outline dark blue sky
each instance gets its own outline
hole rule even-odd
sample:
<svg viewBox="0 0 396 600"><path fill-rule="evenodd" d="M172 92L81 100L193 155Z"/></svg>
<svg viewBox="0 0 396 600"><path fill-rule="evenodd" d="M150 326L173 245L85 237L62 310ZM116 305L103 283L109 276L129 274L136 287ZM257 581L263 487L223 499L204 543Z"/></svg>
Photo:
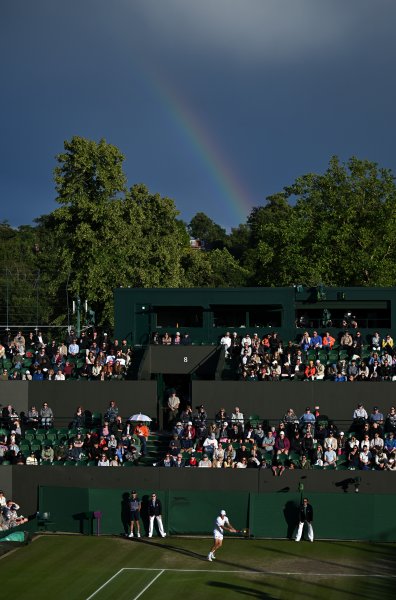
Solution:
<svg viewBox="0 0 396 600"><path fill-rule="evenodd" d="M266 197L292 183L296 177L308 172L323 172L334 153L344 161L353 155L371 160L396 172L394 117L395 107L396 1L390 0L178 0L2 0L0 8L1 123L0 138L0 220L7 219L13 226L31 223L34 218L57 208L52 174L56 154L62 152L64 140L78 135L115 144L124 153L128 185L143 181L150 190L172 198L185 221L201 210L227 229L246 221L251 207L264 203Z"/></svg>

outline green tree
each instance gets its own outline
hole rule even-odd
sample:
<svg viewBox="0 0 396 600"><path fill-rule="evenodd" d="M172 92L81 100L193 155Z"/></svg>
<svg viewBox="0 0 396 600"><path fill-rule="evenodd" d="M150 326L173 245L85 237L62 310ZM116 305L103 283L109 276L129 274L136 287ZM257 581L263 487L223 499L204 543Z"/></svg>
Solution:
<svg viewBox="0 0 396 600"><path fill-rule="evenodd" d="M189 223L188 228L190 235L194 238L202 240L205 242L207 248L213 249L226 247L227 243L228 237L225 229L222 228L212 220L203 212L198 212Z"/></svg>
<svg viewBox="0 0 396 600"><path fill-rule="evenodd" d="M288 286L299 280L299 273L303 271L306 259L301 251L302 231L296 220L296 215L294 210L288 203L284 192L268 197L266 205L253 209L248 221L248 225L250 229L250 242L241 260L242 265L250 272L250 285L267 286Z"/></svg>
<svg viewBox="0 0 396 600"><path fill-rule="evenodd" d="M58 195L57 201L62 205L45 222L53 230L59 246L57 253L59 273L53 284L61 290L67 280L70 294L87 300L97 315L97 324L113 325L113 291L115 287L125 286L154 287L176 287L180 285L182 273L181 258L190 245L184 224L177 220L178 212L173 201L158 194L152 195L144 185L136 185L126 192L126 179L122 167L123 157L118 149L102 140L98 143L75 137L69 142L65 142L65 152L57 157L59 164L54 173Z"/></svg>
<svg viewBox="0 0 396 600"><path fill-rule="evenodd" d="M383 286L396 285L396 191L393 174L389 170L379 168L377 164L353 157L344 165L336 156L330 160L329 167L323 175L309 174L300 177L291 185L278 194L269 198L266 206L253 209L248 221L251 233L250 244L242 258L242 264L252 272L251 282L260 285L289 285L300 283L313 286L322 283L331 286Z"/></svg>
<svg viewBox="0 0 396 600"><path fill-rule="evenodd" d="M1 222L0 227L0 318L1 322L11 325L32 325L42 323L50 323L54 317L53 310L53 299L48 293L48 284L52 276L47 271L43 257L43 242L45 238L45 233L40 227L24 226L13 228L6 222Z"/></svg>
<svg viewBox="0 0 396 600"><path fill-rule="evenodd" d="M300 178L289 188L284 188L288 196L298 197L295 209L300 227L305 232L301 247L306 248L309 261L306 270L307 282L315 285L321 281L327 285L374 286L384 286L395 285L396 277L396 189L393 176L390 170L381 168L375 163L353 157L345 164L341 163L337 157L333 157L326 172L322 175L310 174Z"/></svg>
<svg viewBox="0 0 396 600"><path fill-rule="evenodd" d="M216 249L208 252L199 250L192 249L184 255L182 263L185 273L182 285L186 287L238 287L246 285L248 273L230 253L226 248L222 249Z"/></svg>
<svg viewBox="0 0 396 600"><path fill-rule="evenodd" d="M124 158L118 149L102 140L97 143L80 137L73 137L71 141L66 141L64 145L65 152L57 156L58 165L55 169L55 182L58 195L57 202L62 206L55 210L47 221L47 226L51 226L58 242L57 259L58 275L53 284L62 290L68 280L70 295L88 301L97 314L99 323L106 324L112 322L112 289L119 284L118 271L118 242L122 233L122 211L118 197L125 191L126 181L122 166Z"/></svg>
<svg viewBox="0 0 396 600"><path fill-rule="evenodd" d="M126 251L130 265L128 270L129 284L138 287L180 287L183 273L181 265L181 259L189 247L189 238L184 224L177 219L179 213L172 199L155 194L150 194L146 186L138 183L131 188L123 205L123 220L128 229L125 234L129 236Z"/></svg>

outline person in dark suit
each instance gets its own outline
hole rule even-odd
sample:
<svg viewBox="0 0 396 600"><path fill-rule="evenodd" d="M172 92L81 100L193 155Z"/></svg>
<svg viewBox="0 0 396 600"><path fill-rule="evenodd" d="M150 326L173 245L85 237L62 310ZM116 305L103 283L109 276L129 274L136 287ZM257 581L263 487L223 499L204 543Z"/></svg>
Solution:
<svg viewBox="0 0 396 600"><path fill-rule="evenodd" d="M162 506L161 502L157 497L155 493L152 493L151 497L149 501L148 509L149 513L149 538L151 538L153 534L154 519L156 519L159 532L161 537L165 538L166 536L163 525L162 520Z"/></svg>
<svg viewBox="0 0 396 600"><path fill-rule="evenodd" d="M314 536L312 524L313 520L313 509L311 504L309 504L308 499L304 498L299 510L299 522L295 539L298 543L301 539L305 523L307 526L308 538L310 542L314 542Z"/></svg>

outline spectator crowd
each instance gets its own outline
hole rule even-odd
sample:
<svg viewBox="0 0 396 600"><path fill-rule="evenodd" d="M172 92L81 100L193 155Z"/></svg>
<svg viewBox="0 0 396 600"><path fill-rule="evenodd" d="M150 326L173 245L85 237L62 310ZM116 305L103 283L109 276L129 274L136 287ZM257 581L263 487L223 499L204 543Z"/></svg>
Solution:
<svg viewBox="0 0 396 600"><path fill-rule="evenodd" d="M1 339L0 346L0 381L17 380L40 381L63 381L68 379L103 380L121 380L125 378L132 361L132 350L125 339L120 342L118 339L111 340L107 333L100 336L95 330L83 331L78 338L74 331L70 331L65 338L59 341L55 339L47 340L41 332L29 332L26 338L22 331L18 330L13 337L10 331L5 332Z"/></svg>
<svg viewBox="0 0 396 600"><path fill-rule="evenodd" d="M224 349L226 359L230 364L237 378L247 381L280 381L284 380L305 381L314 381L327 380L337 382L373 381L396 381L396 352L393 339L389 333L383 336L376 332L364 339L359 329L344 329L335 338L328 330L322 334L315 330L311 333L306 330L297 342L291 341L284 343L276 332L266 334L261 339L256 332L252 336L247 332L242 338L235 332L227 332L222 336L220 343Z"/></svg>
<svg viewBox="0 0 396 600"><path fill-rule="evenodd" d="M4 406L1 414L0 445L0 464L11 464L36 466L46 464L71 464L107 466L120 466L126 463L135 464L147 454L147 442L150 431L145 423L129 419L123 420L115 401L111 401L104 415L86 410L78 406L68 426L60 429L54 427L54 413L45 401L39 411L35 406L31 406L26 414L18 414L11 405Z"/></svg>
<svg viewBox="0 0 396 600"><path fill-rule="evenodd" d="M391 406L385 415L376 405L368 412L362 404L357 405L344 431L327 415L321 413L319 406L309 407L300 415L291 408L274 424L253 414L247 419L238 405L229 415L223 407L217 413L214 419L209 418L203 404L194 409L188 403L182 410L176 392L171 392L168 403L168 431L157 435L157 442L161 437L163 450L149 448L150 431L146 422L140 421L134 416L125 419L120 415L116 402L111 400L104 415L77 407L66 428L54 428L54 413L46 401L39 409L32 405L26 414L18 414L10 404L2 408L0 436L0 463L33 466L54 464L101 466L151 465L169 467L229 468L270 468L275 476L281 476L287 469L305 469L396 470L396 406Z"/></svg>
<svg viewBox="0 0 396 600"><path fill-rule="evenodd" d="M26 523L28 519L22 515L18 515L18 511L20 510L20 506L12 500L7 500L2 490L0 490L0 532L7 531L22 524Z"/></svg>
<svg viewBox="0 0 396 600"><path fill-rule="evenodd" d="M169 412L170 420L174 419L169 446L165 455L156 465L168 467L239 468L270 468L275 476L280 476L288 469L305 469L396 470L396 409L392 405L385 417L375 405L369 414L360 403L351 416L351 421L346 432L341 430L329 416L321 413L319 406L307 407L302 415L297 415L291 407L275 426L257 416L246 419L238 406L228 415L223 407L217 413L214 420L210 421L203 404L194 411L190 405L179 413Z"/></svg>

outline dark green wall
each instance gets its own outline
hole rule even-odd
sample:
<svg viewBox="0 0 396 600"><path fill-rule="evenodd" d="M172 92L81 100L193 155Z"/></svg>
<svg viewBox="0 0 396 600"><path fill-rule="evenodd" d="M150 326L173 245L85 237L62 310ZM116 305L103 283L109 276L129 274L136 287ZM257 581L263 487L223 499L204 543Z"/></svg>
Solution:
<svg viewBox="0 0 396 600"><path fill-rule="evenodd" d="M38 501L38 490L40 486L110 489L130 489L166 491L171 490L175 492L188 490L193 493L210 491L222 493L227 498L235 492L241 492L262 494L273 493L281 495L295 494L300 483L303 483L305 492L310 495L315 492L335 496L355 496L354 485L348 481L352 477L361 476L360 495L393 494L396 498L396 480L393 473L373 471L365 472L335 471L286 471L282 477L274 477L269 469L259 471L254 469L172 469L149 467L133 467L129 468L57 466L41 467L6 466L0 468L0 479L13 487L4 490L21 506L26 514L32 514L37 511Z"/></svg>
<svg viewBox="0 0 396 600"><path fill-rule="evenodd" d="M292 407L299 416L303 413L306 406L312 407L319 405L322 414L326 414L336 421L352 421L353 412L358 402L362 402L369 414L374 405L378 405L382 413L387 414L393 401L393 384L389 382L367 383L368 382L338 383L325 381L311 382L291 382L287 381L275 382L212 381L196 381L192 381L192 395L195 405L204 404L209 410L210 414L223 406L228 413L238 405L246 418L251 414L257 414L268 419L281 419L288 408Z"/></svg>
<svg viewBox="0 0 396 600"><path fill-rule="evenodd" d="M232 524L238 529L249 528L251 534L256 537L281 538L292 538L298 518L298 509L301 499L301 494L293 490L288 492L259 494L236 490L231 494L215 491L170 490L157 493L163 505L163 518L165 529L171 534L210 534L213 529L214 518L225 508ZM316 539L364 539L387 542L396 540L396 525L393 518L395 496L374 494L327 494L311 492L308 499L314 508L314 530ZM131 488L108 489L98 488L81 489L75 488L40 487L40 511L50 511L53 530L88 534L96 531L96 524L89 519L93 512L101 512L100 532L104 534L122 535L128 532L129 520L128 497ZM148 513L147 508L151 490L136 486L142 503L141 519L144 533L148 533Z"/></svg>
<svg viewBox="0 0 396 600"><path fill-rule="evenodd" d="M194 342L216 343L224 332L224 328L213 327L210 308L212 304L245 306L264 305L282 305L282 327L277 328L281 338L294 340L297 334L302 332L295 327L295 311L307 307L323 310L326 306L338 307L348 313L348 307L369 306L369 303L390 302L392 330L396 325L396 288L324 288L326 295L326 301L317 301L316 288L303 288L303 292L298 292L292 287L289 288L203 288L119 288L114 291L115 307L115 334L117 338L127 338L137 345L146 345L156 329L154 306L201 306L203 310L203 327L186 328ZM256 332L260 335L269 332L269 328L257 328L251 323L247 328L237 327L233 328L240 334ZM178 330L182 333L186 332L175 323L174 327L169 327L168 332L173 334ZM340 291L345 299L339 300ZM159 334L165 331L158 328ZM370 333L362 329L363 334Z"/></svg>
<svg viewBox="0 0 396 600"><path fill-rule="evenodd" d="M125 418L136 412L143 412L156 419L158 415L157 410L157 389L155 381L113 381L107 382L95 381L89 382L85 381L43 382L8 381L10 382L0 382L0 403L4 405L10 402L18 412L27 411L30 406L35 405L39 409L44 402L48 402L55 415L55 426L64 427L71 420L78 405L82 405L85 410L98 411L104 413L109 405L110 400L115 400L119 409L119 413Z"/></svg>
<svg viewBox="0 0 396 600"><path fill-rule="evenodd" d="M218 359L220 350L215 346L149 346L146 351L140 368L142 372L148 373L177 374L192 374L199 368L201 372L205 370L205 365L209 364L206 369L207 373L214 373Z"/></svg>
<svg viewBox="0 0 396 600"><path fill-rule="evenodd" d="M273 420L281 419L288 408L292 407L298 415L302 414L306 406L312 407L319 405L322 414L326 414L343 427L349 426L358 401L363 403L369 413L376 404L385 415L388 411L393 400L393 384L388 382L371 383L361 382L339 384L332 382L254 382L232 381L208 381L192 380L192 399L194 407L204 403L209 418L213 419L220 408L224 407L229 414L238 404L247 419L251 414L257 414L262 418ZM4 405L10 401L18 411L25 411L33 404L40 407L44 401L48 402L54 412L57 426L65 426L66 422L71 420L77 406L81 405L86 409L104 413L110 401L114 399L119 407L121 416L125 419L134 412L146 412L155 419L159 413L156 381L122 381L116 382L0 382L0 403ZM184 363L184 351L180 348L162 348L154 350L154 354L169 354L171 365L173 360L183 365L196 364L201 358L205 363L207 351L213 351L213 347L197 347L188 357L190 362ZM160 402L162 407L162 396Z"/></svg>

